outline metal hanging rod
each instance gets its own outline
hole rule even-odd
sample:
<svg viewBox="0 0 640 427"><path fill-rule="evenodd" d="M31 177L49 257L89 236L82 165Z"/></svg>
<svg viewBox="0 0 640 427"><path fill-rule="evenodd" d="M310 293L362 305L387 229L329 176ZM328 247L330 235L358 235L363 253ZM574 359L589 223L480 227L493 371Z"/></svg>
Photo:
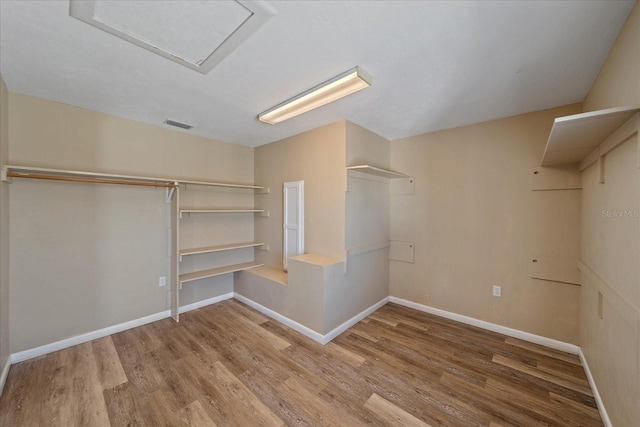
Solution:
<svg viewBox="0 0 640 427"><path fill-rule="evenodd" d="M96 172L54 169L25 166L7 165L3 165L1 179L5 181L12 177L22 177L41 175L57 177L74 177L101 180L106 180L112 183L115 181L123 181L124 185L129 182L150 183L157 187L162 187L173 188L177 184L190 185L220 187L255 190L265 193L269 192L268 188L249 184L229 183L202 181L186 180L174 178L122 175ZM102 182L100 181L86 181L89 182Z"/></svg>
<svg viewBox="0 0 640 427"><path fill-rule="evenodd" d="M121 185L139 186L165 188L176 188L180 185L176 183L161 183L155 182L133 181L111 179L107 179L84 177L79 177L56 175L34 174L26 174L7 171L6 175L7 177L49 180L92 183L112 184Z"/></svg>

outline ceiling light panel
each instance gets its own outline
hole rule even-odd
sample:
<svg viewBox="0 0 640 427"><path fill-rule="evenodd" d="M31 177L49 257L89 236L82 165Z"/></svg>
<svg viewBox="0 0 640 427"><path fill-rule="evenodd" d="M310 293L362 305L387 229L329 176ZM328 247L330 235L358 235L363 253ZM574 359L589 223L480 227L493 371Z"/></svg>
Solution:
<svg viewBox="0 0 640 427"><path fill-rule="evenodd" d="M259 120L265 123L272 124L276 124L334 101L368 87L371 85L371 78L360 67L356 67L337 76L286 101L258 115Z"/></svg>
<svg viewBox="0 0 640 427"><path fill-rule="evenodd" d="M70 15L111 34L187 67L206 74L263 25L275 13L262 1L229 0L207 1L138 1L70 0Z"/></svg>

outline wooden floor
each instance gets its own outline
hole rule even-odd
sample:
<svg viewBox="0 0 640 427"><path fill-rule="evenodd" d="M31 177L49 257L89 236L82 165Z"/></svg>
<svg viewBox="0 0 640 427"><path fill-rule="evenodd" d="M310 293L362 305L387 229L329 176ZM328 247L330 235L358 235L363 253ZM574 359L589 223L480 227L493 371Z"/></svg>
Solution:
<svg viewBox="0 0 640 427"><path fill-rule="evenodd" d="M578 357L391 304L386 305L324 347L236 301L230 300L181 315L181 323L166 319L12 366L0 404L0 426L255 426L270 425L309 426L331 425L344 426L372 425L387 426L601 426L602 423Z"/></svg>

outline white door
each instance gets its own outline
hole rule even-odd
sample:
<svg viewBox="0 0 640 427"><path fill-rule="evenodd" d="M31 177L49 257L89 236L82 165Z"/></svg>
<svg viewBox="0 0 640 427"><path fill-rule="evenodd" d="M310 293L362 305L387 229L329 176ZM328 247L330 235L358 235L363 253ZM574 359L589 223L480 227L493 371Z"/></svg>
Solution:
<svg viewBox="0 0 640 427"><path fill-rule="evenodd" d="M293 182L284 182L284 222L283 227L284 231L283 240L283 266L286 271L288 267L288 257L299 255L304 253L304 181L297 181Z"/></svg>

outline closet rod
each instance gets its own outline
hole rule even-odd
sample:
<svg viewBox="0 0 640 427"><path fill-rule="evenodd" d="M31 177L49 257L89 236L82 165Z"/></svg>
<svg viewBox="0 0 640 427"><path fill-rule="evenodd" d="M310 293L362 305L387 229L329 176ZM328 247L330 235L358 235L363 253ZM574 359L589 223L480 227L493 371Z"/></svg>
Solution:
<svg viewBox="0 0 640 427"><path fill-rule="evenodd" d="M116 180L104 179L60 176L54 175L30 174L23 174L12 172L7 172L6 177L38 179L62 181L93 183L113 184L120 185L155 187L166 188L176 188L180 185L172 183L158 183L135 181Z"/></svg>

